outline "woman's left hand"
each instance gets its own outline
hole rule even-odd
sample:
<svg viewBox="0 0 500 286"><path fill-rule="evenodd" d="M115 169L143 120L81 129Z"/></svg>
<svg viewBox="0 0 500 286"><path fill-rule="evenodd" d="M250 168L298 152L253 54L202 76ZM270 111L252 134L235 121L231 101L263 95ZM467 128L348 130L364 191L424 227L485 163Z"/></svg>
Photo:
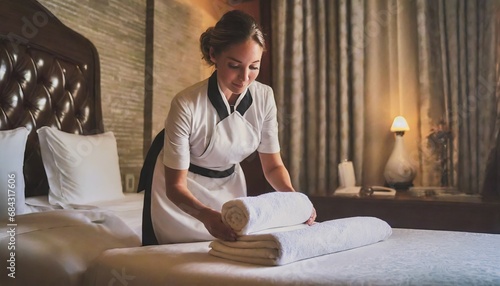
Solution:
<svg viewBox="0 0 500 286"><path fill-rule="evenodd" d="M311 225L315 223L315 221L317 214L316 216L316 211L314 207L313 207L311 216L310 217L306 222L306 224Z"/></svg>

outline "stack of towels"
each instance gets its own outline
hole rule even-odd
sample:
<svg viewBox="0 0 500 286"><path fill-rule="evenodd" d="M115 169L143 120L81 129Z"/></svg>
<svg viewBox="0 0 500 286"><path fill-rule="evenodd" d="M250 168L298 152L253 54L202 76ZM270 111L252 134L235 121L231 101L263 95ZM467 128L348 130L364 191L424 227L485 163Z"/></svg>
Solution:
<svg viewBox="0 0 500 286"><path fill-rule="evenodd" d="M232 242L220 240L211 241L209 254L219 257L237 261L263 265L282 265L305 259L364 246L385 240L392 234L392 229L386 222L374 217L355 217L326 221L309 226L303 223L309 219L314 207L306 195L296 192L273 192L254 197L248 197L238 198L227 202L223 205L221 213L223 221L237 232L240 236L237 241Z"/></svg>

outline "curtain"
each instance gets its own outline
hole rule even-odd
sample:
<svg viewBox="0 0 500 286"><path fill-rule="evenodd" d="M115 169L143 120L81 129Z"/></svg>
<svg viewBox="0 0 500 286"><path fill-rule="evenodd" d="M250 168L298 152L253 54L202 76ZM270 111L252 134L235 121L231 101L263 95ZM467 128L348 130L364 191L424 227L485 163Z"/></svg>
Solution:
<svg viewBox="0 0 500 286"><path fill-rule="evenodd" d="M500 8L494 7L493 11L496 11L496 23L495 32L497 36L496 39L496 60L495 64L496 84L496 102L494 102L493 108L496 108L496 118L494 126L493 138L493 142L490 146L488 161L483 189L482 197L500 197L500 115L500 101L498 98L500 94L500 65L498 61L500 58Z"/></svg>
<svg viewBox="0 0 500 286"><path fill-rule="evenodd" d="M424 186L454 186L466 192L479 192L482 186L488 158L495 144L498 125L498 70L499 60L497 45L499 29L495 24L498 13L498 1L410 0L331 1L327 0L273 0L272 5L272 85L275 91L283 157L296 188L308 194L330 194L339 186L337 164L345 160L353 161L358 185L385 185L384 168L394 146L394 134L389 131L394 116L404 115L411 128L403 137L408 156L418 172L413 184Z"/></svg>

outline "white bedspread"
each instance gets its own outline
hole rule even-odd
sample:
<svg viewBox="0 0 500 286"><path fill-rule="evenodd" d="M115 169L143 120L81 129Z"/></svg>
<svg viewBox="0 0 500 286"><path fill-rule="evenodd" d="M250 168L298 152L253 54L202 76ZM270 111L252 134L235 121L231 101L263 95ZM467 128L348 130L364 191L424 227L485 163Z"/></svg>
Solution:
<svg viewBox="0 0 500 286"><path fill-rule="evenodd" d="M120 218L142 238L142 212L143 208L144 192L139 193L124 193L124 197L120 199L108 201L97 202L87 205L68 205L69 208L83 210L94 210L99 209L109 211ZM28 213L41 212L51 210L61 210L63 207L56 205L51 205L48 200L48 196L38 196L26 198L26 207Z"/></svg>
<svg viewBox="0 0 500 286"><path fill-rule="evenodd" d="M1 225L0 230L0 256L4 263L0 271L0 285L82 285L83 274L90 263L105 250L113 248L136 247L141 245L140 237L127 226L121 219L110 213L97 210L54 210L16 216L16 225ZM14 268L9 269L5 267L7 258L11 256L11 252L15 254L13 264L7 263ZM14 271L15 279L7 276ZM9 233L15 233L14 239Z"/></svg>
<svg viewBox="0 0 500 286"><path fill-rule="evenodd" d="M139 237L142 237L142 215L144 196L144 192L139 193L124 193L125 196L121 199L112 201L97 202L92 205L98 208L109 211L121 219L131 228L137 233Z"/></svg>
<svg viewBox="0 0 500 286"><path fill-rule="evenodd" d="M109 250L103 253L92 266L86 276L86 285L105 285L119 278L128 285L272 285L500 285L500 257L499 253L500 235L442 231L399 229L393 229L393 235L385 241L364 247L354 249L304 260L282 266L273 267L261 266L232 261L215 257L208 254L208 242L143 247L139 248Z"/></svg>

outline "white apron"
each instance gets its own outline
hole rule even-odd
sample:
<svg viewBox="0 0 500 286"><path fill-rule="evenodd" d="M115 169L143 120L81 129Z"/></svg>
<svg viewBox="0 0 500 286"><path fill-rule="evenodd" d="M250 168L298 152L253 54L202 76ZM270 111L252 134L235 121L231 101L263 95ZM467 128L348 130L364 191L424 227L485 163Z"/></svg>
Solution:
<svg viewBox="0 0 500 286"><path fill-rule="evenodd" d="M226 170L235 164L235 171L227 177L221 178L212 178L197 174L189 171L187 177L187 187L195 197L205 205L220 212L222 205L227 201L239 197L246 196L246 184L244 175L239 163L257 149L260 139L259 133L240 113L235 111L219 122L215 128L209 144L205 152L199 157L191 156L191 164L217 171ZM162 161L163 155L163 150L159 155L156 162L152 185L151 204L152 224L159 244L211 240L215 239L209 233L201 222L184 212L167 198L165 188L164 166Z"/></svg>

